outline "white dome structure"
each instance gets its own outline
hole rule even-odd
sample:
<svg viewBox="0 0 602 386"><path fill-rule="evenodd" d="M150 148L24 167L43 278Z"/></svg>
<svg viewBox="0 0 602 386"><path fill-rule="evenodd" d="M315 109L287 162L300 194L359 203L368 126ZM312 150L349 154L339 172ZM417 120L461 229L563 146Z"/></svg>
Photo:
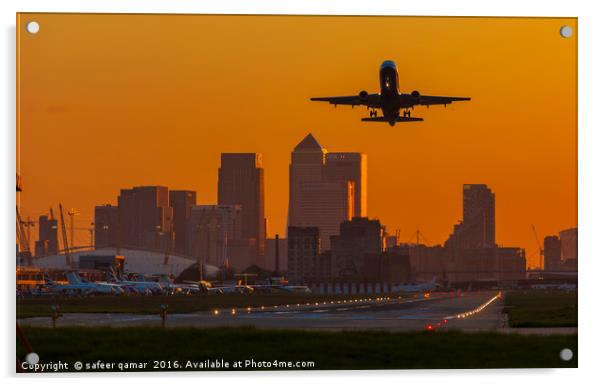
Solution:
<svg viewBox="0 0 602 386"><path fill-rule="evenodd" d="M170 255L167 266L164 264L165 254L153 251L121 248L120 255L125 256L125 264L124 268L125 272L134 272L144 274L172 274L176 277L187 268L196 263L196 260L177 255ZM79 262L79 257L83 255L104 255L106 256L117 255L116 248L112 248L108 247L99 249L74 252L72 254L73 266L67 266L66 263L65 255L53 255L35 259L33 261L33 265L40 268L55 269L69 269L77 267ZM212 270L212 268L219 270L215 267L205 265L206 269Z"/></svg>

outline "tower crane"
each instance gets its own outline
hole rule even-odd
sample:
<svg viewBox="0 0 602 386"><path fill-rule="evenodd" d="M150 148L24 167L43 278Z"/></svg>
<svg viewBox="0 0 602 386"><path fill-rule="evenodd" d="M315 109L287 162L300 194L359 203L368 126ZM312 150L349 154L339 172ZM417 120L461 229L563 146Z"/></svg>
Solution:
<svg viewBox="0 0 602 386"><path fill-rule="evenodd" d="M535 226L532 223L531 226L536 242L538 246L539 252L539 263L540 269L544 270L543 269L544 267L543 265L544 255L544 251L538 237Z"/></svg>
<svg viewBox="0 0 602 386"><path fill-rule="evenodd" d="M26 230L26 234L27 250L31 252L31 228L35 226L36 222L36 221L33 220L28 216L26 220L20 220L21 224L21 226L25 228Z"/></svg>
<svg viewBox="0 0 602 386"><path fill-rule="evenodd" d="M66 265L69 266L71 265L72 261L70 250L67 238L67 235L63 211L62 204L59 204L59 208L60 220L62 234L64 251L66 260Z"/></svg>
<svg viewBox="0 0 602 386"><path fill-rule="evenodd" d="M80 213L79 211L73 208L72 208L67 211L67 214L70 218L70 243L71 247L74 247L75 243L74 238L74 217L81 214Z"/></svg>
<svg viewBox="0 0 602 386"><path fill-rule="evenodd" d="M415 239L416 245L419 245L421 239L428 244L429 243L428 241L422 232L418 229L416 231L412 233L412 236L408 239L408 243L412 243L414 234L416 238Z"/></svg>
<svg viewBox="0 0 602 386"><path fill-rule="evenodd" d="M18 206L16 208L17 231L18 241L21 249L27 257L28 265L32 265L30 246L29 238L27 233L24 228L24 223L21 218Z"/></svg>

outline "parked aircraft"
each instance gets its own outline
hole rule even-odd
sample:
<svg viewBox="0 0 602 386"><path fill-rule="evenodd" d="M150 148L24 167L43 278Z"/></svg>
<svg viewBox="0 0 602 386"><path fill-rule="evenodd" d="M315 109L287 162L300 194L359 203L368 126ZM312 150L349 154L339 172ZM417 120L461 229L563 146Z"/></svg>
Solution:
<svg viewBox="0 0 602 386"><path fill-rule="evenodd" d="M430 292L436 290L441 285L436 282L435 276L430 282L410 285L399 285L391 287L391 292L397 293L400 292L405 293L409 293Z"/></svg>
<svg viewBox="0 0 602 386"><path fill-rule="evenodd" d="M113 283L99 282L89 282L81 277L76 271L69 271L65 273L68 283L66 284L59 284L47 278L47 287L51 292L61 294L71 294L69 295L78 294L84 295L101 294L109 294L120 295L124 293L124 289L119 285Z"/></svg>

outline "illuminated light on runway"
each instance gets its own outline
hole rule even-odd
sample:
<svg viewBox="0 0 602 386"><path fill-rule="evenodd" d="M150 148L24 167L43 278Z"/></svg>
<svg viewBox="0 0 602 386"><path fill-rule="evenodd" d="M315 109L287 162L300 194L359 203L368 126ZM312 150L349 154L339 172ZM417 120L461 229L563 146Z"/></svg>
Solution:
<svg viewBox="0 0 602 386"><path fill-rule="evenodd" d="M463 319L476 314L480 312L496 300L500 298L501 298L501 292L498 292L494 297L490 299L485 303L476 308L476 309L455 315L455 317L455 318L459 318ZM454 316L451 316L445 319L454 318Z"/></svg>
<svg viewBox="0 0 602 386"><path fill-rule="evenodd" d="M218 309L214 309L213 311L213 315L215 315L215 316L219 315L219 310Z"/></svg>
<svg viewBox="0 0 602 386"><path fill-rule="evenodd" d="M232 316L233 315L236 315L236 309L233 308L231 311Z"/></svg>

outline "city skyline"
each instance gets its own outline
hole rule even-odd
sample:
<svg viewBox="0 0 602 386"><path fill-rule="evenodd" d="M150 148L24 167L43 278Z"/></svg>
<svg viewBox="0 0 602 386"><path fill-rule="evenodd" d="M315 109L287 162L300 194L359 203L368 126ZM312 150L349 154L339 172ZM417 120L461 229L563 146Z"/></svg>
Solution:
<svg viewBox="0 0 602 386"><path fill-rule="evenodd" d="M576 39L559 39L557 26L561 23L577 28L575 19L509 20L469 18L460 23L454 18L380 18L208 16L196 19L178 15L160 16L136 15L142 30L133 29L131 21L118 15L85 15L35 14L44 27L37 36L19 35L18 170L26 184L20 200L23 218L36 217L59 203L79 209L78 226L87 226L93 218L93 204L114 203L114 192L127 185L160 185L196 191L199 204L218 201L214 187L220 152L253 152L265 154L267 235L286 234L288 162L291 147L308 132L336 148L370 155L368 216L377 217L392 230L399 229L406 240L419 228L432 244L442 244L461 215L461 184L477 182L488 184L498 195L497 238L500 244L526 247L530 267L539 263L538 248L530 227L533 223L542 237L577 225L576 74ZM361 124L362 110L336 115L329 106L315 106L306 98L326 92L354 93L374 83L374 73L384 58L397 61L403 90L440 91L447 95L471 95L471 104L448 114L442 109L430 108L428 121L391 128ZM362 32L377 25L395 37L416 36L405 43L404 52L394 51L384 42L366 42ZM243 40L224 27L224 17L248 31ZM232 109L232 93L251 96ZM90 236L80 230L75 242L82 245ZM556 63L543 69L533 63ZM62 58L58 60L37 60L41 57ZM264 39L284 35L286 39ZM413 52L411 61L403 53ZM108 19L112 29L103 28ZM355 55L361 45L363 56ZM447 62L444 72L438 66Z"/></svg>
<svg viewBox="0 0 602 386"><path fill-rule="evenodd" d="M204 237L222 238L222 247L229 244L235 254L241 254L243 261L263 265L268 257L260 254L254 256L248 255L246 241L241 244L242 240L253 240L254 232L261 231L261 226L249 232L249 220L244 220L242 206L238 200L263 201L262 195L256 196L263 191L263 168L262 155L254 153L221 153L220 179L216 182L216 189L222 191L222 202L206 203L196 203L196 191L184 190L172 190L165 186L138 186L120 189L116 205L104 204L95 204L95 245L99 247L119 245L123 247L134 246L159 250L166 250L165 237L166 232L173 232L170 251L193 257L200 257L198 249L213 248ZM452 229L447 240L441 243L423 243L428 246L446 246L471 249L505 247L497 244L495 230L496 225L495 194L486 184L463 184L462 217L449 225ZM291 175L296 174L293 167L295 160L305 167L300 173L306 177L315 175L307 181L310 186L319 185L318 193L323 193L322 184L328 188L342 178L350 187L355 185L350 179L356 178L362 180L367 171L365 153L327 152L310 133L294 147L292 154ZM199 224L193 230L186 221L200 210L215 213L206 219L225 218L234 219L231 214L225 216L214 211L231 210L238 207L237 225L223 225L229 229L237 226L239 231L230 231L230 236L225 236L213 228L214 236L202 236L195 241L192 235L199 234ZM349 207L349 216L336 221L336 230L319 231L321 250L330 250L330 237L339 235L337 230L341 224L354 218L361 218L379 222L379 216L362 216L363 211L354 205L355 190L350 189L347 194L351 201L343 203ZM344 172L337 170L342 166L337 164L334 170L328 171L326 161L329 155L333 155L336 162L340 161L341 154L361 163L354 166L344 165ZM207 250L207 262L225 262L225 251L211 251ZM295 227L319 227L319 218L312 214L305 224L291 225ZM573 228L555 231L576 244L577 237L568 234ZM129 219L118 226L105 226L108 221L118 221L119 217ZM325 204L342 198L327 189L331 199L326 198ZM184 252L177 247L182 236L187 241ZM241 187L252 188L252 195L242 194ZM367 188L364 183L363 195L357 195L360 201L364 201ZM250 219L258 216L259 203ZM396 241L402 244L410 242L400 238ZM119 229L112 237L108 236L109 231L115 232L115 228ZM177 228L186 230L181 234L174 232ZM42 214L39 219L47 221L47 216ZM253 241L251 249L257 249L257 244ZM186 215L186 220L178 219L178 211L180 217ZM543 244L550 236L544 235ZM318 194L317 200L325 199ZM361 170L360 174L356 174L355 170ZM180 220L185 223L177 226ZM56 240L56 223L54 219ZM238 269L245 268L239 264ZM295 179L291 177L291 185ZM334 176L334 182L330 180Z"/></svg>

